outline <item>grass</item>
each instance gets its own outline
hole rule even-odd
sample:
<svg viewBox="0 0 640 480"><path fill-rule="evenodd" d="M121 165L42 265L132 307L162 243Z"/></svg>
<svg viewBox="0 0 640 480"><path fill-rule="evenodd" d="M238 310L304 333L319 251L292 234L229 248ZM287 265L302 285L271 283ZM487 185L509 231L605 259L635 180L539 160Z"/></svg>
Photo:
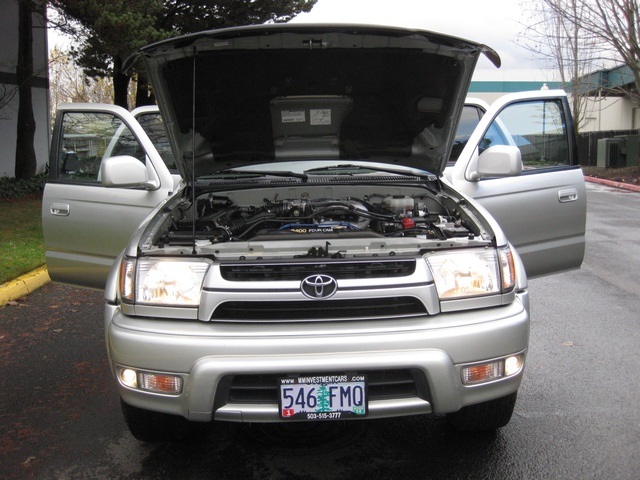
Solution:
<svg viewBox="0 0 640 480"><path fill-rule="evenodd" d="M45 264L45 252L41 221L41 209L42 199L40 195L31 195L25 198L15 199L2 199L2 222L0 222L0 285Z"/></svg>

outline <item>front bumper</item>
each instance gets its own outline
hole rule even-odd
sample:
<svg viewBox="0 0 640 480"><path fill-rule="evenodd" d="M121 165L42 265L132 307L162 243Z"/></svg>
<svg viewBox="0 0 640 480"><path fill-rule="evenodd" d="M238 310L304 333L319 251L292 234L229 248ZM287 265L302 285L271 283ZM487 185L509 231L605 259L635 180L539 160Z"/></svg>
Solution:
<svg viewBox="0 0 640 480"><path fill-rule="evenodd" d="M126 403L140 408L183 416L194 421L222 420L244 422L280 422L277 401L234 401L226 394L233 377L258 377L267 379L290 374L324 374L344 372L408 371L425 381L416 394L370 399L368 418L376 418L429 413L452 413L465 406L508 395L520 387L523 371L513 376L483 384L468 386L462 384L460 370L466 364L489 360L516 353L526 354L529 336L528 293L524 291L517 294L514 302L506 306L406 319L375 321L292 324L230 324L144 318L125 316L116 305L107 304L105 314L107 348L113 373L119 366L154 372L177 374L183 378L184 385L181 394L173 396L132 389L118 383L119 394Z"/></svg>

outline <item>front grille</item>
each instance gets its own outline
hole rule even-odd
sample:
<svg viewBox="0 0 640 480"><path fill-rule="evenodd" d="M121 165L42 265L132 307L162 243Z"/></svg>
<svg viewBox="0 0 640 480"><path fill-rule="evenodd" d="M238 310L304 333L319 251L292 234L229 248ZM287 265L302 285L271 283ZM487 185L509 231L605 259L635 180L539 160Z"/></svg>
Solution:
<svg viewBox="0 0 640 480"><path fill-rule="evenodd" d="M230 301L222 303L216 308L211 317L212 321L231 321L254 322L269 321L273 322L300 321L315 321L379 319L418 316L427 314L425 306L419 299L412 297L379 298L336 300L327 300L279 301L275 302L261 301Z"/></svg>
<svg viewBox="0 0 640 480"><path fill-rule="evenodd" d="M225 280L237 282L252 281L288 281L295 280L300 281L310 275L317 274L329 275L336 279L355 279L388 278L408 276L415 272L415 259L401 260L369 260L363 261L331 261L327 260L311 262L307 261L286 263L253 263L249 264L237 263L220 265L221 275Z"/></svg>
<svg viewBox="0 0 640 480"><path fill-rule="evenodd" d="M367 393L369 401L376 400L418 397L431 402L427 380L422 372L416 369L395 369L391 370L359 371L349 373L367 375ZM299 375L238 375L224 377L219 385L219 390L216 395L217 408L228 403L266 404L277 404L279 396L279 386L278 379L285 377L295 377ZM314 376L305 372L304 376ZM326 371L321 375L327 375Z"/></svg>

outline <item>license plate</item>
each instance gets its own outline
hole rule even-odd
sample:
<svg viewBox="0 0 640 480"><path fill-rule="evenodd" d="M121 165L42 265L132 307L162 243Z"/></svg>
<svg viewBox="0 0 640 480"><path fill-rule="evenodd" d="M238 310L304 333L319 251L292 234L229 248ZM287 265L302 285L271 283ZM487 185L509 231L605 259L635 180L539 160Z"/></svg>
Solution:
<svg viewBox="0 0 640 480"><path fill-rule="evenodd" d="M363 417L367 415L366 376L361 374L340 374L336 375L321 375L280 378L280 415L281 419L310 420L334 420L352 417Z"/></svg>

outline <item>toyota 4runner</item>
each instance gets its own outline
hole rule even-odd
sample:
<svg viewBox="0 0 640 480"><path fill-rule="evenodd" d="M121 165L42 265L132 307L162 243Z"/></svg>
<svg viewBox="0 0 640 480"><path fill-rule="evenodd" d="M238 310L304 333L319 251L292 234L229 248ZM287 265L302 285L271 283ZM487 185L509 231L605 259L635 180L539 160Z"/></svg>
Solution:
<svg viewBox="0 0 640 480"><path fill-rule="evenodd" d="M148 441L183 436L196 421L284 422L374 418L421 414L445 414L452 425L463 430L496 429L510 420L526 363L529 332L527 277L580 267L584 253L585 193L582 174L577 164L573 124L564 91L540 91L503 97L487 110L463 105L476 62L483 53L499 67L498 54L484 45L431 32L383 27L284 24L224 29L193 34L152 44L138 53L151 78L159 107L131 113L111 105L63 105L57 114L42 212L49 272L54 281L105 290L105 328L108 357L128 425L135 437Z"/></svg>

